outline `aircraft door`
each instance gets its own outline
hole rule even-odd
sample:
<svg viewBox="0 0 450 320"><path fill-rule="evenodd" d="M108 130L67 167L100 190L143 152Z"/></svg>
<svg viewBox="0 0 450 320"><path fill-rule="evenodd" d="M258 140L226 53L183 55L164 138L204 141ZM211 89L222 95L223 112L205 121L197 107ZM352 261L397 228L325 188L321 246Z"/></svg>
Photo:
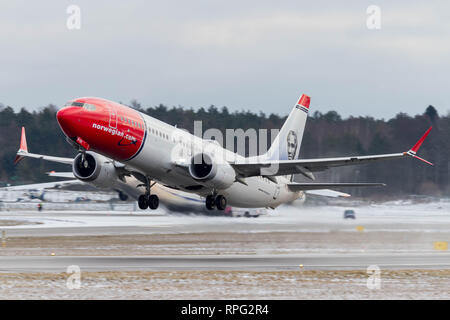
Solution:
<svg viewBox="0 0 450 320"><path fill-rule="evenodd" d="M117 112L114 107L110 106L109 107L109 116L110 114L109 125L110 127L115 129L116 127L117 129Z"/></svg>

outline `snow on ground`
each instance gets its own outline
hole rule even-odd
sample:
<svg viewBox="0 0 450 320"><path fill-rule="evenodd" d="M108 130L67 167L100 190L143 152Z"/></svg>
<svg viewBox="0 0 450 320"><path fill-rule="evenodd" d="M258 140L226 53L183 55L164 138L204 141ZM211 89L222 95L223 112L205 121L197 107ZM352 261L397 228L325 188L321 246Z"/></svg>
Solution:
<svg viewBox="0 0 450 320"><path fill-rule="evenodd" d="M154 211L147 210L143 211L136 210L128 204L119 204L111 207L110 203L95 203L73 204L65 203L63 209L47 211L44 204L44 210L40 212L36 210L28 210L0 211L0 226L2 220L17 220L23 223L30 222L29 228L76 227L97 227L132 226L151 227L178 226L181 233L184 227L193 227L199 232L215 232L220 231L241 232L294 231L324 232L336 230L343 231L354 231L356 226L363 226L367 232L376 231L387 231L450 232L450 200L445 199L440 201L429 203L415 203L408 201L353 206L351 201L348 207L334 205L309 206L303 205L291 205L281 206L275 210L269 210L267 215L254 218L209 217L190 214L175 214L162 207ZM354 209L357 219L343 219L343 212L347 209ZM2 229L25 228L21 226L3 226Z"/></svg>
<svg viewBox="0 0 450 320"><path fill-rule="evenodd" d="M2 274L0 299L195 299L353 299L450 299L448 288L450 284L449 271L425 270L382 271L380 278L380 288L374 289L368 286L368 273L361 271L299 271L280 272L243 272L239 271L227 272L205 271L181 272L119 272L81 273L80 288L76 289L67 285L70 274L61 273L57 274Z"/></svg>
<svg viewBox="0 0 450 320"><path fill-rule="evenodd" d="M312 253L325 254L407 252L433 252L433 241L450 241L450 199L444 199L426 203L418 203L411 201L395 201L378 204L363 204L351 201L329 205L311 206L307 205L283 206L258 218L236 218L173 214L165 209L137 211L132 203L111 206L106 202L74 203L62 203L60 209L46 210L39 212L35 209L36 203L21 203L19 207L0 207L0 229L19 232L27 235L15 240L12 236L3 252L14 256L56 253L60 255L103 255L206 254L259 254ZM297 272L133 272L82 273L82 289L69 290L65 284L69 274L2 274L0 298L27 299L129 299L236 299L449 299L449 270L381 270L381 290L368 290L367 285L367 273L358 271L317 271L301 269ZM83 231L87 227L119 227L125 233L131 230L130 234L91 236L81 235L56 238L46 237L43 228L50 230L72 228ZM343 211L352 208L357 216L355 220L343 220ZM135 227L149 227L141 235ZM364 232L356 232L356 226L364 226ZM37 239L28 236L32 228ZM12 221L30 224L26 225L13 225Z"/></svg>

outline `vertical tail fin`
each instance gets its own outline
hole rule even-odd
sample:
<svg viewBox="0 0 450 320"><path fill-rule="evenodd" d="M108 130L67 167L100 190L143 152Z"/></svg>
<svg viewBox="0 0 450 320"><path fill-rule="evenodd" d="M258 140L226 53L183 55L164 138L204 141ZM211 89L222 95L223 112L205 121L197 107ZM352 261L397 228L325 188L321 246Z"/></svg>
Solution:
<svg viewBox="0 0 450 320"><path fill-rule="evenodd" d="M298 158L309 108L310 102L310 97L304 94L303 94L298 101L286 120L267 153L267 159L274 160L293 160Z"/></svg>

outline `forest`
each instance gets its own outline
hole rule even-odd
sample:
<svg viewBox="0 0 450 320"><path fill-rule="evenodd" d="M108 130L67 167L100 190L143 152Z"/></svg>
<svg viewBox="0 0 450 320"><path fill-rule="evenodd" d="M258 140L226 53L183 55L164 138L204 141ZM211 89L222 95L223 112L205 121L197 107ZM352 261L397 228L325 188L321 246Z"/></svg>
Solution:
<svg viewBox="0 0 450 320"><path fill-rule="evenodd" d="M387 187L344 190L358 196L398 197L412 195L450 196L449 182L450 114L441 117L432 105L424 108L424 113L413 116L400 112L393 118L388 120L369 117L349 117L344 119L335 110L322 113L317 111L309 115L300 151L300 158L312 158L404 152L408 150L430 126L434 127L419 152L419 156L433 162L433 167L415 159L404 159L347 167L330 169L322 173L316 174L316 182L385 182ZM19 145L21 126L26 127L29 152L59 156L72 157L76 155L76 150L68 144L56 121L57 106L51 105L43 107L37 111L30 112L25 107L16 113L12 107L0 105L0 183L4 185L54 181L44 173L52 170L61 171L72 170L66 166L34 159L25 159L16 165L12 164ZM201 120L203 129L218 128L225 134L225 129L269 129L280 129L286 117L275 114L267 115L261 112L241 111L230 112L227 107L212 106L196 109L161 105L153 107L144 107L134 99L129 106L165 122L193 132L194 121Z"/></svg>

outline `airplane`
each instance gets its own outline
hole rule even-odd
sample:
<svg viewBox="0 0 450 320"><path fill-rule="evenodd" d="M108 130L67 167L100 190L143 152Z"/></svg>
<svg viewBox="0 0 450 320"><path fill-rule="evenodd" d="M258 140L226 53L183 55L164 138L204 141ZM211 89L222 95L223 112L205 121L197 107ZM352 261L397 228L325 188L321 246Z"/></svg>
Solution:
<svg viewBox="0 0 450 320"><path fill-rule="evenodd" d="M82 181L92 183L99 187L118 189L134 195L140 209L156 209L159 204L159 198L152 190L156 183L181 192L191 193L201 197L208 210L223 210L228 206L250 208L275 208L281 204L292 202L304 196L304 191L337 192L328 188L355 187L371 187L384 186L384 183L301 183L293 181L293 174L300 174L311 180L315 180L314 173L335 167L362 164L378 161L412 157L431 165L428 161L417 156L417 152L430 132L431 126L411 149L405 152L378 155L309 159L298 159L300 149L310 105L310 97L303 94L293 108L268 151L264 154L253 157L245 157L223 148L215 141L203 139L124 105L101 98L87 97L79 98L69 101L56 115L58 123L68 142L78 150L78 155L74 159L42 155L28 152L25 135L25 128L22 127L21 144L16 156L15 164L25 157L37 158L72 165L73 176Z"/></svg>

